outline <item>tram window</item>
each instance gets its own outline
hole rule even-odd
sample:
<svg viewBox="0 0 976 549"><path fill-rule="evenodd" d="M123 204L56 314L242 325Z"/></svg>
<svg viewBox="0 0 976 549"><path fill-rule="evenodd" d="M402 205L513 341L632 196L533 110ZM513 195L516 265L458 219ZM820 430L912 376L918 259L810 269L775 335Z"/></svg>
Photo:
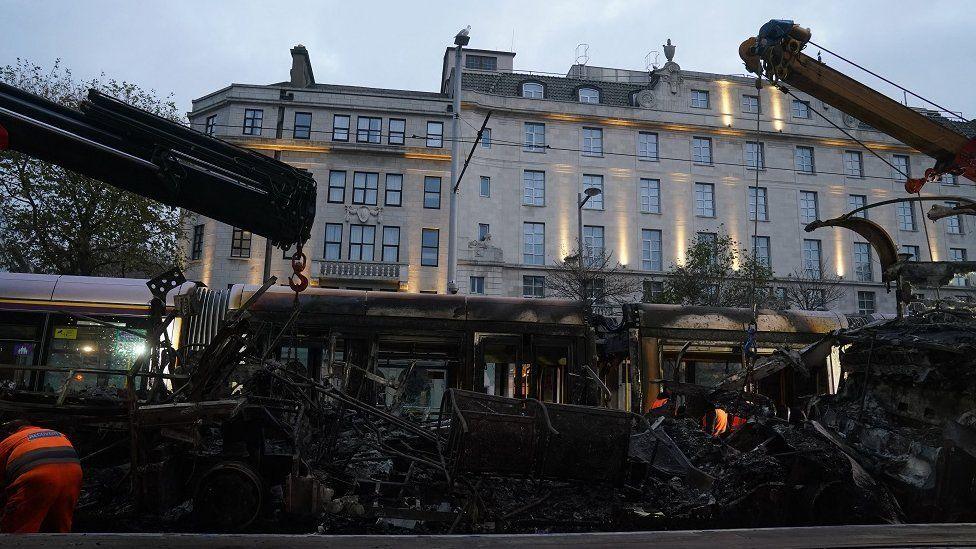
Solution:
<svg viewBox="0 0 976 549"><path fill-rule="evenodd" d="M135 335L114 327L86 321L78 321L75 325L55 324L53 328L47 365L51 367L66 368L111 369L121 370L130 368L138 357L147 351L146 341ZM75 375L71 382L71 390L75 392L97 387L112 392L125 388L125 377L121 375L108 375L80 372ZM47 391L58 391L68 377L68 372L49 372L44 375L43 389ZM138 333L146 333L141 329L134 329ZM118 323L119 327L125 327L125 323Z"/></svg>
<svg viewBox="0 0 976 549"><path fill-rule="evenodd" d="M720 383L729 375L737 372L741 370L741 364L737 362L715 361L696 361L692 363L693 365L693 383L709 387L717 386Z"/></svg>
<svg viewBox="0 0 976 549"><path fill-rule="evenodd" d="M36 326L22 325L0 324L0 364L9 365L28 366L32 364L34 355L38 345L37 330ZM7 382L14 382L18 388L23 388L28 378L27 372L4 369L0 371L0 381Z"/></svg>
<svg viewBox="0 0 976 549"><path fill-rule="evenodd" d="M383 392L383 403L388 407L401 410L412 416L424 417L439 411L444 394L448 387L450 371L458 369L458 346L456 341L449 340L405 341L401 340L381 341L379 349L378 372L390 383Z"/></svg>
<svg viewBox="0 0 976 549"><path fill-rule="evenodd" d="M516 398L523 398L527 396L527 378L524 366L519 363L519 346L513 343L491 342L484 342L483 347L484 364L483 383L483 389L486 394Z"/></svg>
<svg viewBox="0 0 976 549"><path fill-rule="evenodd" d="M539 368L538 376L537 397L546 402L563 402L562 390L565 373L570 358L569 345L539 345L536 350L536 364Z"/></svg>

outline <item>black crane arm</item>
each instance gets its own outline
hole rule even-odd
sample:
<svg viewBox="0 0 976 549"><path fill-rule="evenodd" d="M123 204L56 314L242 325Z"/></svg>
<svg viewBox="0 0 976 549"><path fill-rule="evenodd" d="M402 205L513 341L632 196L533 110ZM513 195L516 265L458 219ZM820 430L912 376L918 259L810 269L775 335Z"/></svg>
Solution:
<svg viewBox="0 0 976 549"><path fill-rule="evenodd" d="M252 151L203 134L93 90L77 111L6 84L0 84L0 148L19 152L171 206L184 208L268 238L283 249L309 240L315 213L316 182L308 172Z"/></svg>

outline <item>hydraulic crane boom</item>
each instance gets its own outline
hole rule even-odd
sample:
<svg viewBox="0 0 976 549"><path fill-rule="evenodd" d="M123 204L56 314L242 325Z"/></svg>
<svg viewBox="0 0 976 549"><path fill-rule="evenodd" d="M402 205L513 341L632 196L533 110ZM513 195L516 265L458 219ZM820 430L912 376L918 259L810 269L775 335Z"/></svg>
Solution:
<svg viewBox="0 0 976 549"><path fill-rule="evenodd" d="M747 39L740 45L739 53L749 71L774 81L785 83L825 102L935 159L935 167L926 170L924 178L910 179L906 183L906 189L913 194L927 181L935 180L944 173L960 174L976 182L976 140L955 131L820 62L801 52L811 37L810 31L786 20L771 20L762 27L758 36Z"/></svg>
<svg viewBox="0 0 976 549"><path fill-rule="evenodd" d="M0 150L8 149L59 165L67 169L171 206L184 208L268 238L277 246L284 248L308 241L315 212L316 183L309 173L263 155L200 133L92 90L77 111L8 85L0 84Z"/></svg>

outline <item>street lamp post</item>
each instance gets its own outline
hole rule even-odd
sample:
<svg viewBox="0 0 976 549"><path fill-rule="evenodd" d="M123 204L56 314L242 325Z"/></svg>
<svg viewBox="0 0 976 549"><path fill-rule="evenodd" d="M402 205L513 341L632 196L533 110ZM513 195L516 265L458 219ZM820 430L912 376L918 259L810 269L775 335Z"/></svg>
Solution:
<svg viewBox="0 0 976 549"><path fill-rule="evenodd" d="M457 258L457 197L459 190L457 179L459 171L460 137L459 130L461 102L461 70L462 48L468 44L470 39L469 35L470 25L456 35L454 40L455 46L453 84L452 99L453 99L451 170L451 185L448 237L448 258L447 289L449 293L456 294L459 290L456 280Z"/></svg>
<svg viewBox="0 0 976 549"><path fill-rule="evenodd" d="M601 194L602 192L599 188L592 187L585 189L583 193L578 193L578 258L580 267L583 267L584 246L583 245L583 224L582 213L584 206L590 198Z"/></svg>

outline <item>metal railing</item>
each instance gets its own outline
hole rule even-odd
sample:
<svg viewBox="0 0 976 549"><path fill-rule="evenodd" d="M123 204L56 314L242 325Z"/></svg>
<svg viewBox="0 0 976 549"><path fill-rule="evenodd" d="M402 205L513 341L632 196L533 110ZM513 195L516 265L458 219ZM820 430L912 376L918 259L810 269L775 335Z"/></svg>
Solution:
<svg viewBox="0 0 976 549"><path fill-rule="evenodd" d="M318 275L325 278L348 279L394 280L399 280L402 264L385 262L316 260L319 265Z"/></svg>

